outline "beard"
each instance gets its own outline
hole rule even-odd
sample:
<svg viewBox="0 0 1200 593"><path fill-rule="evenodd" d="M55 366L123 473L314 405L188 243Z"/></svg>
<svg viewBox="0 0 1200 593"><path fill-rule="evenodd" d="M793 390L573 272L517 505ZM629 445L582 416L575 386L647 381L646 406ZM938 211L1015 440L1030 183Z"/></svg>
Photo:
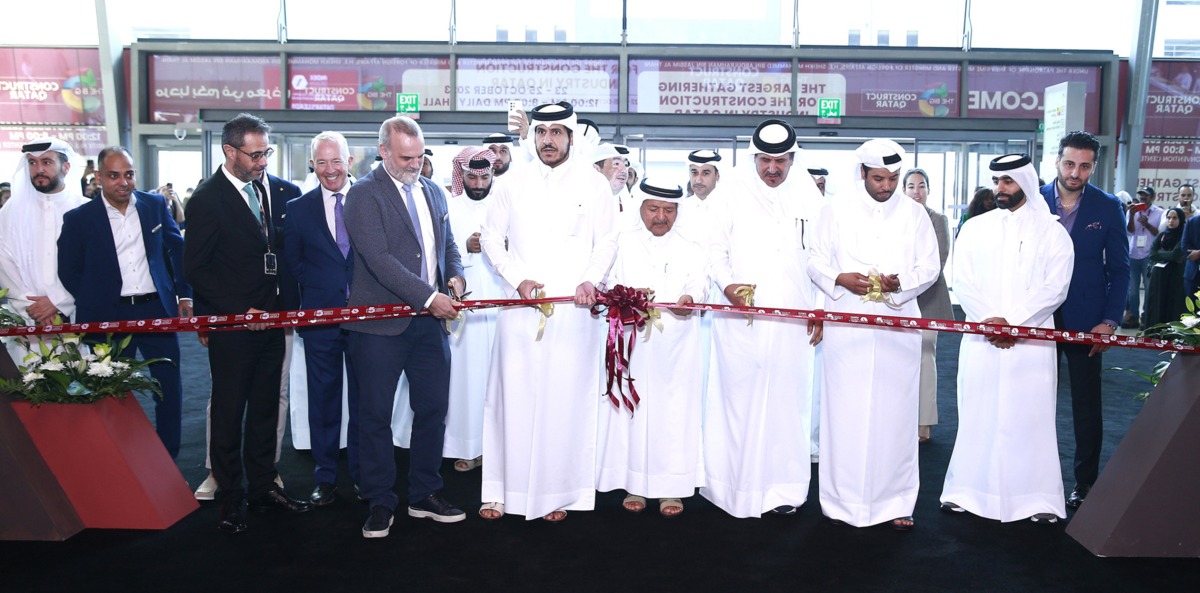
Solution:
<svg viewBox="0 0 1200 593"><path fill-rule="evenodd" d="M1012 210L1021 205L1024 201L1026 196L1023 190L1017 190L1014 194L1000 193L995 194L995 200L998 208Z"/></svg>
<svg viewBox="0 0 1200 593"><path fill-rule="evenodd" d="M489 195L491 186L489 185L478 189L468 187L464 187L464 192L471 200L478 201L482 200Z"/></svg>

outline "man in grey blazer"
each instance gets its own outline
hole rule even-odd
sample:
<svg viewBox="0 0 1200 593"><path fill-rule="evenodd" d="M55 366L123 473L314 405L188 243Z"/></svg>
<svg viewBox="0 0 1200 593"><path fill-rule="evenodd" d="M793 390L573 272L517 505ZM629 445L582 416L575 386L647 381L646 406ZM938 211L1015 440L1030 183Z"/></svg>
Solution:
<svg viewBox="0 0 1200 593"><path fill-rule="evenodd" d="M349 307L406 303L429 314L415 317L348 323L348 347L360 391L359 432L361 495L370 503L370 512L362 531L365 538L387 537L399 499L394 491L395 465L391 420L396 388L401 371L408 377L413 414L408 495L408 515L443 522L460 522L466 515L441 497L442 479L440 474L450 375L450 358L447 334L442 321L456 317L458 306L452 296L464 294L463 267L451 232L445 195L438 185L419 175L424 159L424 139L420 127L412 119L399 115L384 122L378 135L382 164L356 183L348 192L345 209L345 223L355 256Z"/></svg>

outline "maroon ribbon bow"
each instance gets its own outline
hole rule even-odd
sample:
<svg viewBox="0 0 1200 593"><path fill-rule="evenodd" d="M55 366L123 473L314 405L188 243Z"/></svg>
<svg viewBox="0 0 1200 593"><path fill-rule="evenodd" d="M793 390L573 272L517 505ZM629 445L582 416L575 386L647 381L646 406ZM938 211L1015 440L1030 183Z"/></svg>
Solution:
<svg viewBox="0 0 1200 593"><path fill-rule="evenodd" d="M620 409L622 401L632 414L640 400L634 385L634 380L629 374L629 363L637 333L647 322L649 302L647 295L635 289L619 285L607 290L598 291L595 304L591 308L592 314L605 316L609 325L605 353L605 364L607 376L606 396L616 408ZM627 335L625 325L634 325L632 329ZM628 394L623 390L624 384L628 384ZM614 382L617 386L614 394Z"/></svg>

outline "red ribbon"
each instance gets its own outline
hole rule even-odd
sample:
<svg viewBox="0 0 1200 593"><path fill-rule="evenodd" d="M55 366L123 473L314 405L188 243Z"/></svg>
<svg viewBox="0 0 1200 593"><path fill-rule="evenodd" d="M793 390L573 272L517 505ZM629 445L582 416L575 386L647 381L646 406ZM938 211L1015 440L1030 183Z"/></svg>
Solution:
<svg viewBox="0 0 1200 593"><path fill-rule="evenodd" d="M591 308L591 313L600 316L605 316L609 325L605 353L605 362L607 378L606 396L619 411L622 401L632 414L640 401L634 382L634 378L628 374L629 364L637 333L646 323L649 304L646 294L628 287L618 285L606 291L598 291L595 304ZM632 330L626 335L625 325L633 325ZM623 390L624 384L628 384L628 394ZM615 394L613 388L615 382L617 388Z"/></svg>
<svg viewBox="0 0 1200 593"><path fill-rule="evenodd" d="M815 320L843 323L969 334L1007 336L1070 343L1114 346L1161 351L1200 352L1199 347L1157 338L1110 335L1086 332L1051 330L1031 327L982 324L971 322L779 308L749 307L715 304L646 303L647 308L654 307L735 313L759 316ZM406 305L396 304L247 314L82 323L0 328L0 337L80 333L130 333L240 330L247 323L265 323L269 327L300 327L415 316L428 314L428 310L416 311ZM482 309L573 302L572 296L528 300L518 299L466 301L461 303L463 309Z"/></svg>

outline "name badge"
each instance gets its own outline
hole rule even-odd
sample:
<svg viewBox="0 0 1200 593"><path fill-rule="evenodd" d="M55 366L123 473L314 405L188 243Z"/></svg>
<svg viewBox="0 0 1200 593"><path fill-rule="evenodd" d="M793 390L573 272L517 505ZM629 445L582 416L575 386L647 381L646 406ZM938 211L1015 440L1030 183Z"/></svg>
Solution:
<svg viewBox="0 0 1200 593"><path fill-rule="evenodd" d="M1147 242L1147 237L1144 235L1138 235L1135 240L1136 247L1141 248L1146 246Z"/></svg>
<svg viewBox="0 0 1200 593"><path fill-rule="evenodd" d="M267 251L264 255L264 274L274 276L278 273L277 257L275 253Z"/></svg>

